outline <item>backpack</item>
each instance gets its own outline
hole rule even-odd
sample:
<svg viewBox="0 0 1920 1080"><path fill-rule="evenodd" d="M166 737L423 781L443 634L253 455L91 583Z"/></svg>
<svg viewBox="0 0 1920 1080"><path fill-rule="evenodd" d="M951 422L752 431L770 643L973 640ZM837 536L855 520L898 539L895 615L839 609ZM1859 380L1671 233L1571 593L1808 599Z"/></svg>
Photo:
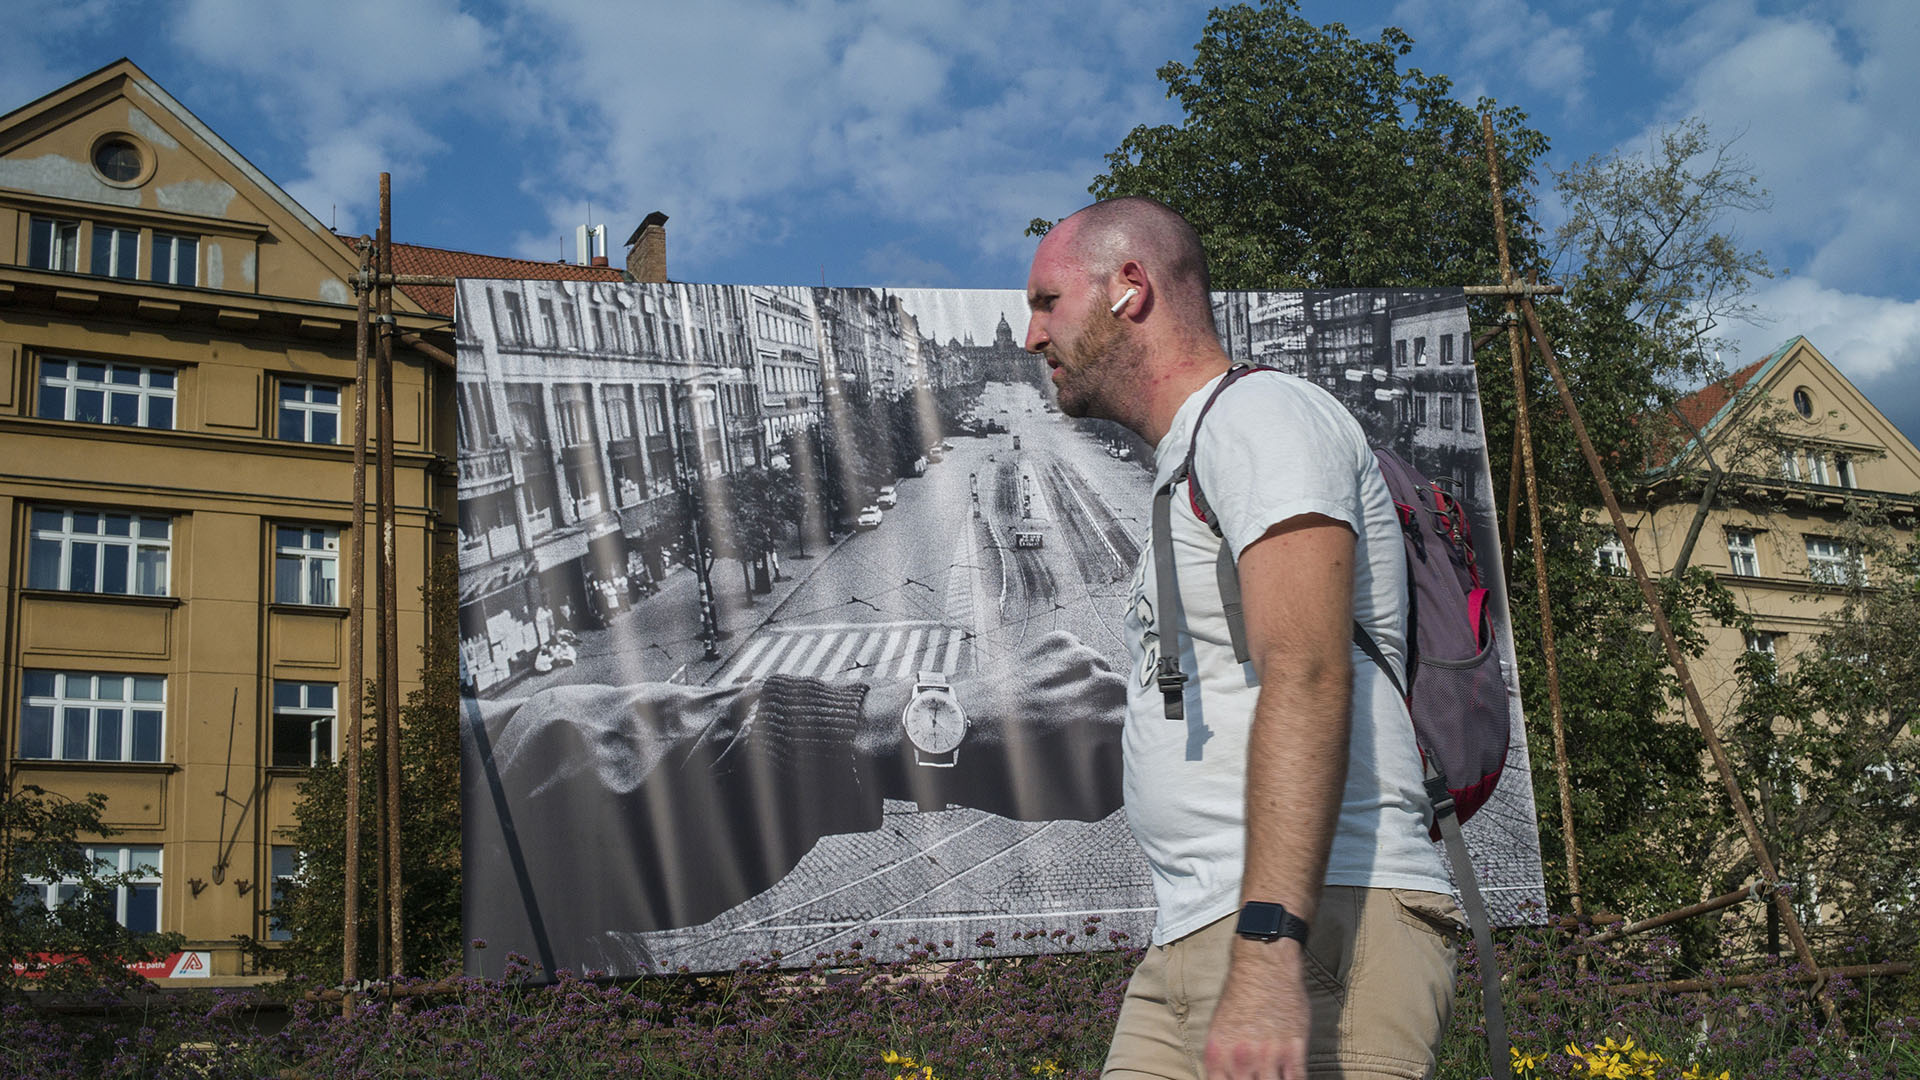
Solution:
<svg viewBox="0 0 1920 1080"><path fill-rule="evenodd" d="M1375 447L1372 451L1398 512L1405 549L1408 580L1408 665L1404 680L1359 622L1353 624L1353 641L1378 665L1408 703L1434 818L1429 836L1445 843L1481 959L1488 1031L1496 1070L1507 1063L1508 1056L1493 948L1485 909L1459 827L1490 798L1503 770L1511 731L1511 701L1497 661L1489 592L1481 582L1464 506L1388 448ZM1186 458L1154 497L1152 536L1159 612L1179 611L1171 539L1172 489L1187 480L1190 508L1221 540L1215 574L1237 662L1249 662L1244 613L1232 551L1192 469L1200 428L1220 393L1244 376L1273 369L1235 363L1221 379L1196 418ZM1181 670L1177 642L1164 635L1156 674L1169 720L1183 718L1186 674Z"/></svg>

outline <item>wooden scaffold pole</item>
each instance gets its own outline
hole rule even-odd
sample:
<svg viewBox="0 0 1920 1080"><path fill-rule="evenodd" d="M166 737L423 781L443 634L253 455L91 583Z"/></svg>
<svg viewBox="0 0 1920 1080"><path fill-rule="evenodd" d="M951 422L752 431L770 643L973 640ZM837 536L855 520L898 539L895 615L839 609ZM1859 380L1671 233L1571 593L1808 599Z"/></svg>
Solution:
<svg viewBox="0 0 1920 1080"><path fill-rule="evenodd" d="M369 330L372 241L365 234L359 238L360 268L355 284L357 303L353 453L352 523L349 533L349 639L348 674L345 701L348 722L345 743L345 795L343 977L342 1015L350 1016L355 1005L353 990L359 980L359 908L360 890L361 752L364 739L362 709L365 693L364 653L366 485L368 408L372 388L369 379Z"/></svg>
<svg viewBox="0 0 1920 1080"><path fill-rule="evenodd" d="M391 174L381 173L379 187L378 271L384 280L377 294L379 323L378 356L380 391L379 436L381 580L381 651L384 669L380 687L383 754L384 835L383 854L386 884L384 919L386 950L385 974L393 978L404 971L400 826L400 766L398 704L399 658L397 621L398 596L392 354L395 325L392 306Z"/></svg>
<svg viewBox="0 0 1920 1080"><path fill-rule="evenodd" d="M1524 355L1514 295L1525 299L1532 290L1517 288L1510 260L1499 159L1490 116L1482 114L1483 134L1488 165L1498 256L1505 296L1506 330L1512 362L1516 411L1515 448L1524 476L1543 650L1545 655L1556 774L1571 903L1576 919L1585 915L1579 872L1579 855L1574 829L1558 663L1538 490L1537 468L1533 450ZM1511 507L1509 503L1509 545L1512 541Z"/></svg>

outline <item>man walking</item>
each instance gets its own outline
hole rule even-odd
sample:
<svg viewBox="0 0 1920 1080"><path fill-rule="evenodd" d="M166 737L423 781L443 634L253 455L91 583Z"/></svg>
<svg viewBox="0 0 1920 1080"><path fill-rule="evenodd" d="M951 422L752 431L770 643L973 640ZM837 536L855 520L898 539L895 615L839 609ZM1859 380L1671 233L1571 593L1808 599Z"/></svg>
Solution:
<svg viewBox="0 0 1920 1080"><path fill-rule="evenodd" d="M1233 386L1197 421L1229 363L1214 328L1204 250L1190 224L1153 199L1125 198L1095 204L1063 220L1043 239L1030 269L1028 350L1044 355L1062 412L1117 420L1157 447L1157 485L1166 484L1189 450L1224 539L1192 512L1184 483L1175 492L1171 531L1179 610L1156 610L1151 546L1137 564L1126 622L1133 663L1122 749L1127 818L1150 863L1159 911L1151 947L1129 986L1103 1076L1117 1078L1428 1077L1450 1008L1458 911L1427 831L1430 811L1410 719L1390 676L1352 644L1357 621L1396 667L1404 667L1406 569L1397 515L1359 425L1327 392L1287 374L1260 372ZM1231 545L1237 564L1252 662L1236 663L1214 569L1220 543ZM1169 708L1156 679L1162 648L1192 674L1177 711Z"/></svg>

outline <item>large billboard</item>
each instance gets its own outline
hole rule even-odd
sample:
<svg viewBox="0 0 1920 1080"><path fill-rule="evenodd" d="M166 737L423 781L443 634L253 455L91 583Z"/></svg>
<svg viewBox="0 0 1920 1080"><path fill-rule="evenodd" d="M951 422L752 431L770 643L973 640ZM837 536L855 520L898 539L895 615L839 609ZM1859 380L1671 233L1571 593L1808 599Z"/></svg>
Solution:
<svg viewBox="0 0 1920 1080"><path fill-rule="evenodd" d="M919 938L951 956L1054 948L1049 932L1098 924L1144 944L1153 923L1153 889L1120 807L1119 739L1129 667L1122 612L1148 538L1151 450L1121 427L1059 416L1038 359L1024 352L1025 300L1020 292L463 280L458 287L460 616L464 730L465 886L470 971L495 976L516 952L552 971L718 970L778 952L789 964ZM1346 402L1371 436L1453 486L1472 511L1481 568L1497 579L1500 564L1465 302L1459 290L1217 293L1214 314L1230 355L1307 377ZM1496 922L1525 922L1544 900L1524 725L1518 722L1499 794L1466 828ZM1504 593L1494 580L1504 671L1515 686Z"/></svg>

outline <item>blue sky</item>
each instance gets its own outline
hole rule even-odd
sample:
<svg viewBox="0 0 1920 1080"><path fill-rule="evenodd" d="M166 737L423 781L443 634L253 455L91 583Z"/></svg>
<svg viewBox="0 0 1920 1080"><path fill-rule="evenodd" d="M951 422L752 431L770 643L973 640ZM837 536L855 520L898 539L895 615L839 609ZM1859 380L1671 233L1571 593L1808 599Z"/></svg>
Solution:
<svg viewBox="0 0 1920 1080"><path fill-rule="evenodd" d="M127 55L321 218L349 231L371 230L379 170L394 173L397 239L493 253L557 259L588 214L609 226L615 248L649 210L669 213L669 266L676 279L729 282L1019 288L1032 247L1024 223L1078 208L1109 150L1134 126L1178 119L1153 71L1168 59L1188 59L1206 18L1207 3L827 0L605 3L600 0L339 0L329 5L293 0L13 0L0 7L0 112ZM1743 362L1803 332L1911 435L1920 434L1920 78L1920 23L1907 0L1566 3L1561 0L1305 1L1304 14L1371 36L1390 23L1414 35L1413 65L1452 76L1465 101L1484 93L1525 109L1554 143L1549 163L1561 167L1595 153L1643 148L1659 128L1698 115L1751 160L1774 205L1727 223L1788 273L1759 285L1753 297L1769 322L1728 328Z"/></svg>

